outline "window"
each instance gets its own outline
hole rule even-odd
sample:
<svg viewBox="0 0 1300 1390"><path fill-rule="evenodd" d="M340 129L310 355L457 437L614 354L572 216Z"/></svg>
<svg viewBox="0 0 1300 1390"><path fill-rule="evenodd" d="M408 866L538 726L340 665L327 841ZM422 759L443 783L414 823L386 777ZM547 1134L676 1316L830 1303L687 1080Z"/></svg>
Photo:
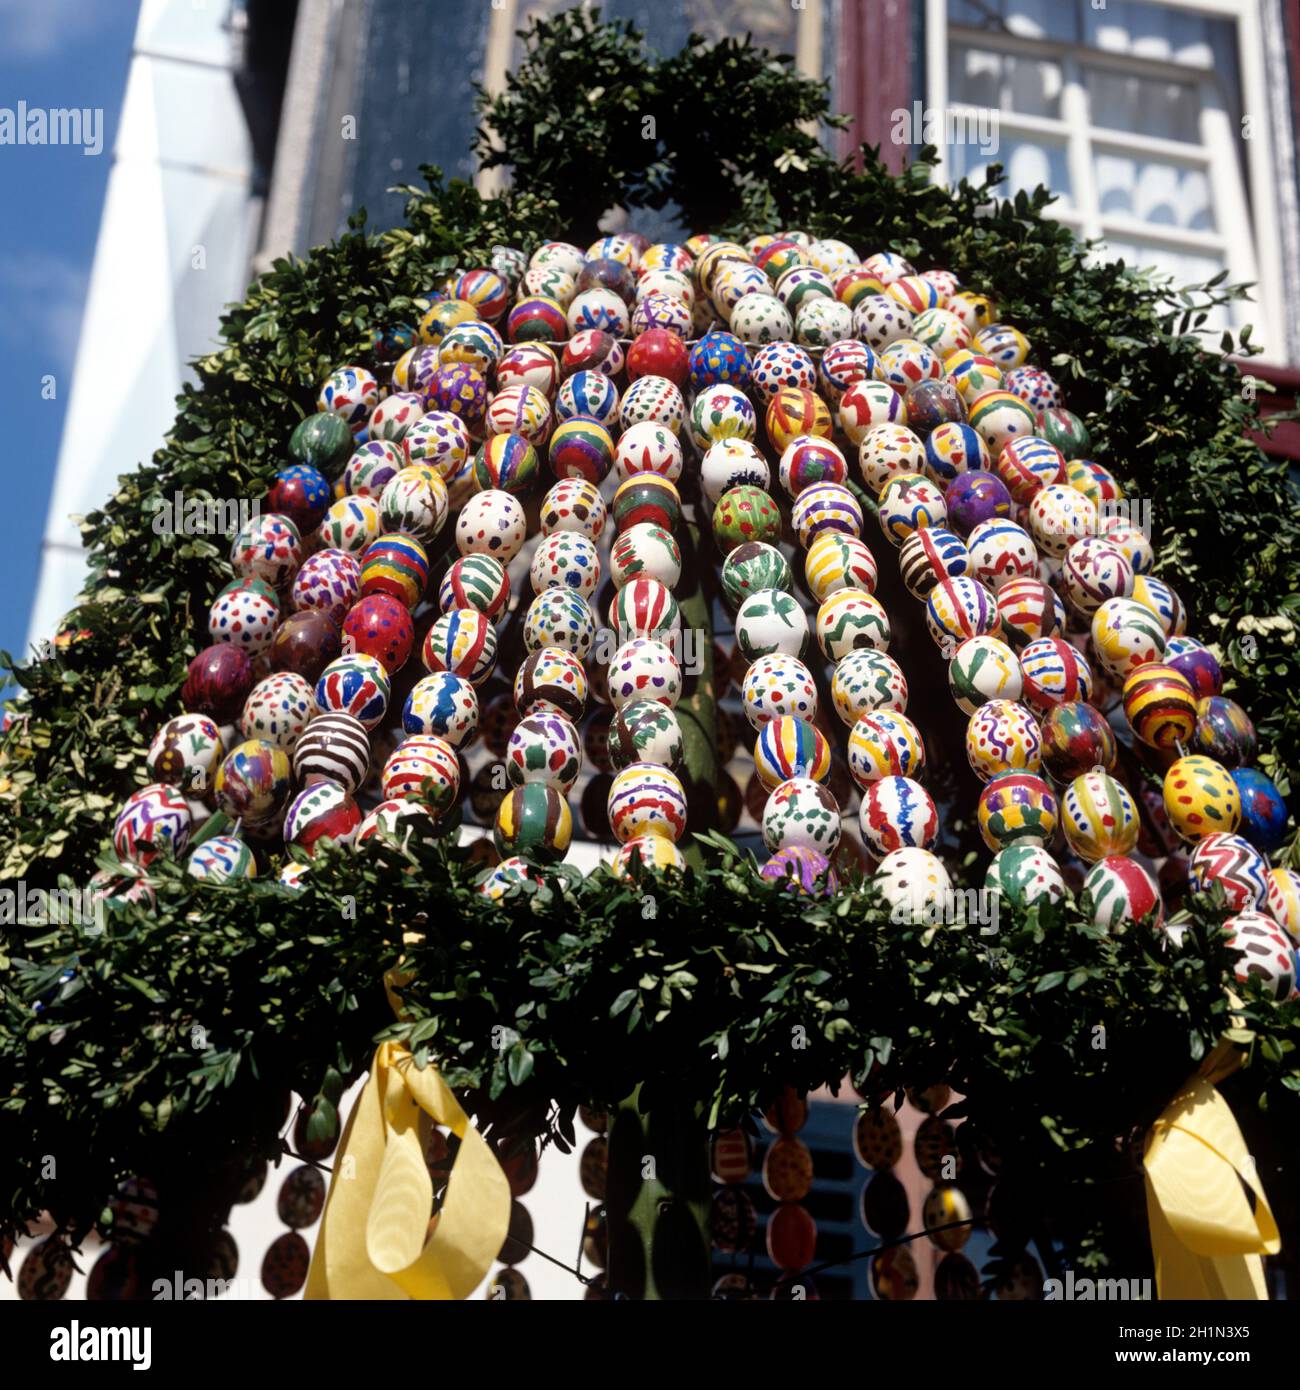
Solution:
<svg viewBox="0 0 1300 1390"><path fill-rule="evenodd" d="M1240 303L1206 323L1207 333L1252 323L1255 339L1275 361L1288 359L1279 305L1280 255L1258 0L1108 0L1100 6L1045 0L926 0L928 105L949 117L935 124L950 140L940 178L980 177L991 163L1003 164L1007 193L1046 183L1059 197L1048 211L1086 238L1102 240L1099 256L1152 267L1181 283L1204 280L1226 269L1229 280L1254 282L1253 302ZM979 129L986 138L952 138Z"/></svg>

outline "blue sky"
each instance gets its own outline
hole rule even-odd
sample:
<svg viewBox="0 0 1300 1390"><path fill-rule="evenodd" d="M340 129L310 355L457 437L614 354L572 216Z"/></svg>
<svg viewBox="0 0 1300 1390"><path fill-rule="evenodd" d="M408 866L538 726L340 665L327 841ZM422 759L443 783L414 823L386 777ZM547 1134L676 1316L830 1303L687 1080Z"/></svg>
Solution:
<svg viewBox="0 0 1300 1390"><path fill-rule="evenodd" d="M31 108L81 107L103 109L103 152L94 158L77 147L0 145L0 378L5 387L7 463L3 470L4 504L0 509L0 647L16 655L23 651L76 347L125 84L138 7L134 0L0 0L0 107L15 109L21 100ZM43 400L41 382L48 373L55 377L57 398Z"/></svg>

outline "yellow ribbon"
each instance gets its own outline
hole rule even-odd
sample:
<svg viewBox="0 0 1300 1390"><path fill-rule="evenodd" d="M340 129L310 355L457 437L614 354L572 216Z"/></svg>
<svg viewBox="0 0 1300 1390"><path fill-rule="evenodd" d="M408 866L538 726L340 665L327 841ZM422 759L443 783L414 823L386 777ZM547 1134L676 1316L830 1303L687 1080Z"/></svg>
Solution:
<svg viewBox="0 0 1300 1390"><path fill-rule="evenodd" d="M1262 1256L1280 1250L1279 1232L1238 1124L1211 1077L1224 1071L1226 1051L1221 1048L1174 1099L1154 1124L1145 1153L1146 1193L1158 1297L1162 1300L1210 1299L1214 1300L1266 1300ZM1226 1065L1231 1071L1239 1056Z"/></svg>
<svg viewBox="0 0 1300 1390"><path fill-rule="evenodd" d="M507 1234L511 1200L509 1185L496 1157L434 1067L417 1068L407 1047L388 1041L377 1048L369 1078L349 1118L342 1137L305 1290L306 1299L464 1299L487 1274ZM433 1188L418 1130L422 1112L457 1135L460 1142L436 1224L429 1235Z"/></svg>

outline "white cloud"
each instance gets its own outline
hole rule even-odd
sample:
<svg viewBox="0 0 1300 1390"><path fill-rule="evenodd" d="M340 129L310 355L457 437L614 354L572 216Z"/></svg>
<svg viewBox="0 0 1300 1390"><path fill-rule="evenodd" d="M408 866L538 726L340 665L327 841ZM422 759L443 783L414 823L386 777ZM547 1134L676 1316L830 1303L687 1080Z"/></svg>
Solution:
<svg viewBox="0 0 1300 1390"><path fill-rule="evenodd" d="M89 265L80 266L65 256L38 251L7 254L0 264L0 297L6 305L6 314L0 317L0 334L10 348L20 348L42 366L68 373L73 364L88 287Z"/></svg>
<svg viewBox="0 0 1300 1390"><path fill-rule="evenodd" d="M4 35L5 58L9 60L48 58L75 45L80 46L113 21L115 13L119 13L123 0L34 0L0 0L0 30Z"/></svg>

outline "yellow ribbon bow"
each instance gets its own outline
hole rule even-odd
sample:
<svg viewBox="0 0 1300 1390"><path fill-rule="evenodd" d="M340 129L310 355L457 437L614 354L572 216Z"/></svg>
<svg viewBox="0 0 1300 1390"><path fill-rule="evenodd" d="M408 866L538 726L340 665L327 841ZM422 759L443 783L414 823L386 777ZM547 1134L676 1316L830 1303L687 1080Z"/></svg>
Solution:
<svg viewBox="0 0 1300 1390"><path fill-rule="evenodd" d="M1158 1299L1266 1300L1262 1256L1280 1250L1279 1232L1243 1137L1230 1108L1209 1077L1200 1074L1189 1081L1154 1124L1145 1153L1146 1193Z"/></svg>
<svg viewBox="0 0 1300 1390"><path fill-rule="evenodd" d="M487 1274L507 1234L511 1201L509 1183L495 1156L434 1067L417 1068L407 1047L388 1041L377 1048L369 1078L345 1126L304 1294L307 1299L464 1299ZM433 1188L419 1133L421 1111L456 1134L461 1140L435 1227L429 1235Z"/></svg>

